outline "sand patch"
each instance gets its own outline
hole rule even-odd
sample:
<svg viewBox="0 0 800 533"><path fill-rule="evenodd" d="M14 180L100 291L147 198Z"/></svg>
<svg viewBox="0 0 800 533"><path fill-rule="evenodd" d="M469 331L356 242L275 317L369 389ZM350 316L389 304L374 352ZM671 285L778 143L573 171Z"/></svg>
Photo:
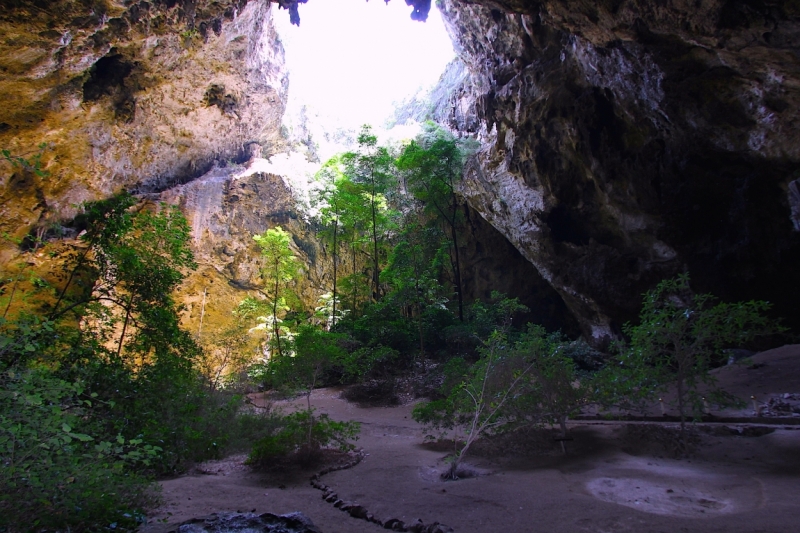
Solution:
<svg viewBox="0 0 800 533"><path fill-rule="evenodd" d="M663 468L653 470L597 477L588 481L585 486L591 494L600 500L625 506L644 512L662 515L693 518L702 518L751 510L759 506L762 500L761 487L757 481L738 478L731 478L695 473L688 475L679 471L671 475L664 475Z"/></svg>

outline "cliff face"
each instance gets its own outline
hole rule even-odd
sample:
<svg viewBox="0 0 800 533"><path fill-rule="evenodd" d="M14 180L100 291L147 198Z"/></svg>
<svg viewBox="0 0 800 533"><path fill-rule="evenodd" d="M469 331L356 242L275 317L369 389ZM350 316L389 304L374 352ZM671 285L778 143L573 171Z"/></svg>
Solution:
<svg viewBox="0 0 800 533"><path fill-rule="evenodd" d="M593 2L582 0L440 0L445 18L466 70L455 64L448 79L457 90L433 93L436 109L422 111L465 135L478 136L482 147L470 162L461 192L471 207L503 235L536 270L509 260L516 254L478 221L470 227L476 240L469 242L476 295L492 286L513 295L521 291L543 303L536 312L570 328L559 297L587 335L600 345L638 312L641 294L661 279L688 270L697 290L713 292L726 299L764 298L776 303L777 313L800 323L800 184L798 180L800 105L800 6L791 0L616 0ZM104 197L124 186L139 193L157 193L194 179L163 197L183 204L193 222L202 272L224 285L231 302L239 297L236 286L258 281L252 235L276 224L296 225L297 244L315 270L313 245L303 248L307 231L290 212L284 182L266 171L238 178L229 162L283 151L280 126L287 86L281 46L272 27L270 0L58 0L13 0L0 14L0 147L17 156L31 157L40 143L48 144L41 159L49 175L42 177L0 161L0 232L17 239L73 214L76 202ZM0 244L0 265L18 252L6 238ZM304 287L323 285L324 272L309 271ZM207 283L197 277L195 294Z"/></svg>
<svg viewBox="0 0 800 533"><path fill-rule="evenodd" d="M638 312L642 293L661 279L688 269L696 289L732 299L761 298L775 302L777 312L797 322L800 292L800 235L793 230L790 200L800 158L799 126L800 104L800 5L790 1L704 0L699 2L635 0L604 2L557 0L539 2L442 0L447 27L471 76L450 96L445 120L454 130L479 137L483 147L469 165L462 191L470 205L512 242L558 292L578 320L584 333L600 344Z"/></svg>
<svg viewBox="0 0 800 533"><path fill-rule="evenodd" d="M281 141L279 133L287 86L282 47L272 26L270 2L237 0L57 1L18 0L5 7L0 18L0 147L20 156L30 156L40 143L48 143L41 159L49 175L43 178L22 170L3 167L0 200L0 230L20 238L34 227L71 216L74 203L107 196L125 186L136 192L157 191L206 172L214 160L239 160L260 148L271 154Z"/></svg>
<svg viewBox="0 0 800 533"><path fill-rule="evenodd" d="M293 288L305 310L319 306L318 297L330 289L330 260L313 233L313 229L297 207L296 194L281 176L274 174L269 164L264 159L253 159L245 165L228 165L214 168L199 178L164 192L158 197L161 201L180 206L192 228L192 245L199 268L188 277L180 291L180 300L186 304L185 323L190 331L199 330L202 314L207 328L230 321L232 311L246 295L256 296L263 285L260 275L262 263L260 250L252 237L278 225L293 235L292 250L303 266Z"/></svg>
<svg viewBox="0 0 800 533"><path fill-rule="evenodd" d="M461 266L465 300L469 302L480 301L490 301L493 290L516 299L529 308L529 312L520 314L513 319L522 323L529 322L542 325L551 331L560 330L571 337L580 336L579 324L560 296L529 261L506 239L476 211L465 205L462 232L460 239Z"/></svg>

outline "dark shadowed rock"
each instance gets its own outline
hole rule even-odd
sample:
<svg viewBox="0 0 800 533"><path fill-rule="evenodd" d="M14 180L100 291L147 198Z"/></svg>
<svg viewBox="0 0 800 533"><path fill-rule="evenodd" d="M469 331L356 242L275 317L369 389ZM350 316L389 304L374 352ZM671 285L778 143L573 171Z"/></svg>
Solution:
<svg viewBox="0 0 800 533"><path fill-rule="evenodd" d="M583 332L596 346L619 334L621 323L637 318L642 294L662 279L690 271L695 291L713 293L726 300L768 299L795 326L799 326L796 303L800 297L800 235L797 231L800 205L796 170L800 161L800 72L797 68L798 7L794 2L757 3L710 0L701 3L634 0L623 2L585 2L581 0L441 0L442 16L469 75L432 116L459 134L476 137L482 145L467 166L461 190L469 205L506 237L561 296Z"/></svg>
<svg viewBox="0 0 800 533"><path fill-rule="evenodd" d="M260 515L254 514L216 513L206 517L192 519L182 523L169 533L232 533L236 532L259 533L322 533L308 517L298 512L282 515L277 515L266 513Z"/></svg>

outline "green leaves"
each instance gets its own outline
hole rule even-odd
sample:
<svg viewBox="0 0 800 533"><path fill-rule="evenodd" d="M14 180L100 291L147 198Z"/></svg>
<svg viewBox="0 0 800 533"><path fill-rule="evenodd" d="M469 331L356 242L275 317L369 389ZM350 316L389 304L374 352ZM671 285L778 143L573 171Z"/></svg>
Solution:
<svg viewBox="0 0 800 533"><path fill-rule="evenodd" d="M17 155L13 155L10 151L6 149L0 150L0 156L6 161L11 164L12 168L17 169L21 169L32 173L40 177L45 177L49 175L49 173L41 168L42 164L41 158L48 147L47 143L41 143L38 147L38 152L29 159L25 157Z"/></svg>
<svg viewBox="0 0 800 533"><path fill-rule="evenodd" d="M420 202L427 225L436 226L442 229L444 238L448 243L447 252L450 257L450 268L459 306L459 319L463 322L463 290L462 286L458 237L460 218L459 201L456 195L455 188L462 176L463 164L463 154L454 138L446 131L432 123L425 125L425 131L415 140L406 145L396 163L411 195Z"/></svg>
<svg viewBox="0 0 800 533"><path fill-rule="evenodd" d="M276 462L293 456L304 455L300 459L311 458L313 453L324 447L332 446L341 451L349 451L355 448L351 441L357 440L361 425L357 422L345 422L333 421L327 414L317 415L311 410L297 412L284 416L280 423L280 428L272 434L259 440L254 444L247 461L251 465L263 467L274 466Z"/></svg>
<svg viewBox="0 0 800 533"><path fill-rule="evenodd" d="M281 337L280 316L286 308L285 301L289 283L299 275L299 262L290 248L291 235L279 226L268 230L261 235L257 235L253 238L261 248L263 261L262 270L262 276L271 316L266 318L262 322L271 326L264 329L270 334L268 341L270 348L274 345L279 356L283 355L284 349Z"/></svg>
<svg viewBox="0 0 800 533"><path fill-rule="evenodd" d="M703 405L700 388L706 387L702 395L719 397L723 405L731 402L717 387L709 371L725 360L721 350L728 347L738 347L758 336L777 332L783 329L766 316L771 304L763 301L720 303L711 294L695 294L690 287L688 273L663 281L645 295L639 325L627 324L622 329L630 341L618 347L620 353L615 364L608 367L603 376L610 386L616 389L616 397L634 401L647 399L674 385L676 393L675 403L683 422L686 417L702 415Z"/></svg>
<svg viewBox="0 0 800 533"><path fill-rule="evenodd" d="M261 235L252 236L261 249L263 261L262 275L265 281L265 286L268 291L272 289L272 282L276 280L282 283L290 281L298 275L299 261L293 253L290 246L292 239L291 234L285 231L279 225L266 231Z"/></svg>
<svg viewBox="0 0 800 533"><path fill-rule="evenodd" d="M31 516L39 516L39 527L51 530L87 530L97 529L115 521L130 527L134 521L129 519L148 499L147 480L129 470L134 458L110 449L110 443L96 442L90 409L80 397L84 388L83 384L59 379L46 369L37 369L0 373L0 456L3 466L0 470L0 526L12 530L29 530ZM46 505L46 512L41 513L42 505Z"/></svg>

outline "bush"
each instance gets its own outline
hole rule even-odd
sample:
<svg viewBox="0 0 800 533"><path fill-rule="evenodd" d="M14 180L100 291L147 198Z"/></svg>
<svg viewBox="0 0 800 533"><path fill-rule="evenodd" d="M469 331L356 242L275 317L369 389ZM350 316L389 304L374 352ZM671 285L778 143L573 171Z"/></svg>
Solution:
<svg viewBox="0 0 800 533"><path fill-rule="evenodd" d="M413 321L402 315L399 309L388 302L381 301L367 306L360 317L354 321L341 321L336 330L345 330L352 327L352 337L366 346L383 345L403 353L406 353L418 347L418 335Z"/></svg>
<svg viewBox="0 0 800 533"><path fill-rule="evenodd" d="M46 370L7 371L0 378L0 460L0 527L9 530L53 529L78 531L97 530L112 525L123 530L135 528L142 509L155 498L147 479L134 471L135 467L147 467L160 451L157 447L145 445L138 439L128 440L121 436L109 441L102 441L92 436L91 416L96 400L84 399L82 384L60 380Z"/></svg>
<svg viewBox="0 0 800 533"><path fill-rule="evenodd" d="M284 417L271 409L240 410L237 416L233 419L224 452L231 453L249 452L255 443L272 435L281 430L284 423Z"/></svg>
<svg viewBox="0 0 800 533"><path fill-rule="evenodd" d="M149 466L153 474L168 475L184 471L194 463L218 457L226 444L236 412L242 404L241 396L233 395L212 389L197 371L166 359L144 366L135 374L124 362L113 358L104 361L94 358L82 361L67 375L71 379L79 379L86 384L86 390L107 401L95 410L95 417L102 426L97 429L108 435L122 434L126 439L142 439L145 443L162 447L161 455Z"/></svg>
<svg viewBox="0 0 800 533"><path fill-rule="evenodd" d="M342 356L340 360L344 378L350 381L359 381L372 378L385 377L390 373L399 356L398 351L386 346L378 345L358 349Z"/></svg>
<svg viewBox="0 0 800 533"><path fill-rule="evenodd" d="M287 415L282 419L282 428L275 433L259 440L254 445L246 463L261 468L275 466L283 462L295 460L302 462L314 461L321 449L332 446L343 452L354 449L354 445L349 441L357 439L360 428L359 422L339 422L332 420L325 414L314 416L313 411L304 410Z"/></svg>

